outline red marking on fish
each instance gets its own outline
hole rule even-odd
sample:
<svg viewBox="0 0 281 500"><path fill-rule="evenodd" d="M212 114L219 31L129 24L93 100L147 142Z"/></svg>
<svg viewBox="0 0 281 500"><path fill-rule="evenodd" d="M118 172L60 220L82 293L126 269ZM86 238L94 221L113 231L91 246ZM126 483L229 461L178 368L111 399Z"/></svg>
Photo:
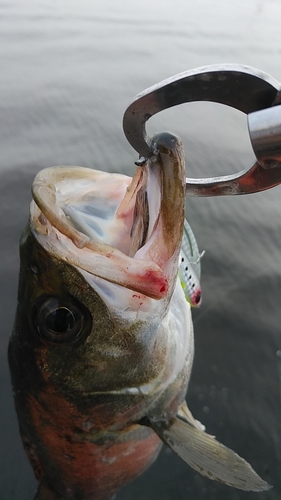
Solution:
<svg viewBox="0 0 281 500"><path fill-rule="evenodd" d="M169 285L168 278L164 275L160 276L153 271L147 271L144 275L140 276L137 276L138 282L139 283L144 283L143 289L147 288L149 291L153 290L154 292L155 298L159 299L164 297L168 291ZM145 295L145 290L144 293Z"/></svg>
<svg viewBox="0 0 281 500"><path fill-rule="evenodd" d="M95 423L95 428L89 426L91 432L84 432L85 420L90 418L81 412L72 404L54 391L50 385L36 397L30 396L28 402L33 428L37 436L35 449L32 454L40 457L40 480L46 478L52 490L68 499L65 485L71 485L71 494L70 498L83 497L83 500L106 500L116 491L120 488L120 485L131 480L141 473L156 457L161 446L161 442L155 433L151 429L131 423L126 425L122 430L109 432L104 426L103 406L94 409L93 419ZM142 431L138 440L134 437L139 428Z"/></svg>

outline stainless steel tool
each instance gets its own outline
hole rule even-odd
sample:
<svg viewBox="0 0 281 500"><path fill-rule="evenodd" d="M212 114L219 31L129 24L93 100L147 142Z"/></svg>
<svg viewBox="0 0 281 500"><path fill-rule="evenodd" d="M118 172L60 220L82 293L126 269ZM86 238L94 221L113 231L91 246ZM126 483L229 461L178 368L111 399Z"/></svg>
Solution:
<svg viewBox="0 0 281 500"><path fill-rule="evenodd" d="M252 193L268 189L281 183L281 108L278 103L281 99L280 84L264 72L250 67L234 64L220 64L190 70L167 79L145 90L136 96L125 112L123 120L123 128L128 141L141 157L147 158L156 153L151 140L147 135L145 126L148 119L162 110L184 103L199 101L211 101L233 107L248 115L248 125L250 137L257 162L250 168L231 175L199 179L186 178L186 193L190 196L214 196Z"/></svg>

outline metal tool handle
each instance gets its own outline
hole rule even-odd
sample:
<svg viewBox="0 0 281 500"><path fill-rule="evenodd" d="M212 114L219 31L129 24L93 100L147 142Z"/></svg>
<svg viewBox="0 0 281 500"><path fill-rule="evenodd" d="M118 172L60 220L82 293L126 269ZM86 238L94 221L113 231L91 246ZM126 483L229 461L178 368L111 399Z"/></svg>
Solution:
<svg viewBox="0 0 281 500"><path fill-rule="evenodd" d="M281 106L279 105L248 114L248 125L251 142L254 151L259 163L265 168L273 168L280 165L281 159Z"/></svg>

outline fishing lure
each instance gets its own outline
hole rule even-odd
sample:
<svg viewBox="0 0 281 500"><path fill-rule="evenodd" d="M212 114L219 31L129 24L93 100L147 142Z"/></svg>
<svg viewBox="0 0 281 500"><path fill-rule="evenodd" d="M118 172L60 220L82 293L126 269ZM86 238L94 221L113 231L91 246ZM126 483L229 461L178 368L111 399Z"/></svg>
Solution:
<svg viewBox="0 0 281 500"><path fill-rule="evenodd" d="M185 218L182 243L179 261L179 272L178 272L182 288L184 292L186 300L192 305L190 306L198 307L201 303L201 287L200 283L201 269L201 259L206 251L200 253L195 236L187 220Z"/></svg>

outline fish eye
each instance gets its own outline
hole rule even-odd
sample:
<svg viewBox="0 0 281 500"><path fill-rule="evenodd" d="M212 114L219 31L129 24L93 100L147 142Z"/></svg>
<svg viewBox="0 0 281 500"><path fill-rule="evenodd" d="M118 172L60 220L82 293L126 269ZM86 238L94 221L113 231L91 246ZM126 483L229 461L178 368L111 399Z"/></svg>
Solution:
<svg viewBox="0 0 281 500"><path fill-rule="evenodd" d="M72 342L78 340L85 331L85 326L88 331L87 325L88 321L87 314L85 314L84 308L77 306L79 305L70 300L66 300L66 301L56 297L46 298L38 307L34 317L34 324L37 332L42 339L57 344Z"/></svg>

